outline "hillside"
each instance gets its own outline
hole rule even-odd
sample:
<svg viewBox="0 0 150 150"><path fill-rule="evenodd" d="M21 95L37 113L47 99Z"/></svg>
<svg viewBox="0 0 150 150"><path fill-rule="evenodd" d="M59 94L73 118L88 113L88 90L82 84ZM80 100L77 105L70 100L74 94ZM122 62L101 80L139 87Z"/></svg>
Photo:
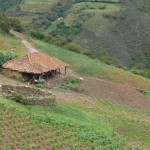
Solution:
<svg viewBox="0 0 150 150"><path fill-rule="evenodd" d="M135 67L145 70L149 68L149 61L150 57L149 52L150 45L149 44L149 0L64 0L0 0L0 150L103 150L150 150L150 79L138 75L127 69ZM23 59L18 63L14 63L20 67L27 66L22 73L26 78L20 75L17 79L6 72L2 72L2 65L7 61L26 54L27 59ZM52 56L40 57L40 55L33 61L29 53L36 54L39 52ZM49 65L49 69L38 74L31 73L34 67L39 70ZM58 62L70 64L65 68L57 65ZM13 65L14 69L7 69L12 73L20 73L12 70L18 68ZM50 58L42 64L42 58ZM26 73L28 67L32 70ZM51 64L56 65L55 70ZM39 82L41 77L43 82ZM149 71L147 77L150 77Z"/></svg>
<svg viewBox="0 0 150 150"><path fill-rule="evenodd" d="M1 133L0 140L0 148L5 149L11 149L16 148L23 149L26 147L34 149L48 148L53 149L91 149L91 148L116 150L117 149L150 149L149 132L149 101L149 91L144 95L136 90L139 89L150 90L150 80L144 78L133 74L127 71L110 66L103 63L98 60L87 57L82 54L78 54L37 40L29 39L33 44L43 51L64 61L70 64L70 67L76 71L76 73L80 73L78 77L83 77L84 81L82 85L87 88L92 86L98 90L102 85L101 91L97 92L92 95L92 90L85 89L83 93L67 90L63 90L53 87L52 91L56 96L57 102L57 106L47 108L39 106L22 105L2 96L0 98L0 126L1 124L0 133ZM11 84L20 85L24 83L7 77L0 73L0 84ZM7 42L7 40L16 41L21 44L15 46L23 46L19 39L12 36L1 34L1 37L5 37L3 42ZM17 53L21 54L22 50L20 48ZM121 94L116 96L115 90ZM104 93L107 93L111 99L104 95ZM102 91L103 95L96 95ZM99 80L94 77L102 78ZM24 129L21 128L23 124ZM55 85L58 86L59 82ZM112 89L109 88L113 85ZM4 47L5 50L8 47ZM106 79L103 82L102 79ZM84 85L86 84L92 84L90 85ZM12 122L16 124L11 124ZM8 134L10 135L8 139ZM103 96L103 98L99 97Z"/></svg>
<svg viewBox="0 0 150 150"><path fill-rule="evenodd" d="M63 98L57 100L58 105L53 108L46 108L35 106L24 106L3 97L0 98L0 126L1 124L0 133L0 149L22 149L26 148L33 149L88 149L106 149L111 150L122 149L135 149L135 148L143 150L143 149L148 150L150 147L149 143L150 127L149 129L150 124L149 120L150 112L126 107L118 105L115 105L104 100L87 99L87 98L76 95L78 98L78 102L70 99L69 101Z"/></svg>
<svg viewBox="0 0 150 150"><path fill-rule="evenodd" d="M68 63L72 66L70 67L81 73L82 73L86 75L96 76L96 77L108 80L112 80L112 81L124 84L126 84L147 90L150 90L150 80L134 74L128 71L122 70L124 69L119 69L119 68L104 64L99 60L90 58L82 54L78 54L74 52L60 48L56 46L52 45L36 40L32 40L33 43L40 49L55 57L59 58L59 59Z"/></svg>
<svg viewBox="0 0 150 150"><path fill-rule="evenodd" d="M27 29L31 31L36 29L37 30L44 33L50 37L46 40L56 45L55 39L52 35L59 36L57 40L63 41L62 45L66 39L67 44L73 44L77 51L88 53L88 54L101 59L105 56L105 59L112 59L112 63L121 66L125 66L129 68L134 67L142 66L142 69L149 68L149 46L150 48L149 41L150 37L149 28L149 22L150 24L149 15L149 9L150 4L149 0L120 0L107 1L103 0L98 2L61 0L56 1L50 0L43 1L39 0L35 2L31 0L23 0L18 9L16 9L13 7L7 11L7 15L16 16L20 18ZM65 47L69 49L69 45Z"/></svg>

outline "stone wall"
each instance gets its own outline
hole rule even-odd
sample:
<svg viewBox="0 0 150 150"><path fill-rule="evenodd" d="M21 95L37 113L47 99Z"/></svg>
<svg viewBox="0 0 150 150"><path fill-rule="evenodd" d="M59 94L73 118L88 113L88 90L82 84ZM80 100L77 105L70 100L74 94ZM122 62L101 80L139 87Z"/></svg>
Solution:
<svg viewBox="0 0 150 150"><path fill-rule="evenodd" d="M13 77L18 79L22 78L22 74L20 72L11 70L9 69L3 69L2 72L10 77Z"/></svg>
<svg viewBox="0 0 150 150"><path fill-rule="evenodd" d="M45 90L32 87L28 86L23 86L7 85L1 85L1 86L0 90L2 94L12 99L16 98L13 96L18 95L20 95L22 99L23 100L19 100L29 105L33 105L50 106L54 106L56 105L56 101L55 97L51 92L45 91Z"/></svg>

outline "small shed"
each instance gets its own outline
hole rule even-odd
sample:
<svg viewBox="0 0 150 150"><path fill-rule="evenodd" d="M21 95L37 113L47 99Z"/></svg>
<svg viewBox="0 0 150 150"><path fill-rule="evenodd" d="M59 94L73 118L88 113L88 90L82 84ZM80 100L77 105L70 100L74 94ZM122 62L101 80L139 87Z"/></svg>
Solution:
<svg viewBox="0 0 150 150"><path fill-rule="evenodd" d="M61 73L61 68L65 69L64 70L64 74L66 74L66 71L68 64L61 61L55 58L41 52L35 52L33 53L29 53L22 57L17 58L9 61L4 64L3 67L3 71L6 75L7 74L12 77L18 78L22 78L29 81L29 80L34 79L38 80L42 78L47 79Z"/></svg>

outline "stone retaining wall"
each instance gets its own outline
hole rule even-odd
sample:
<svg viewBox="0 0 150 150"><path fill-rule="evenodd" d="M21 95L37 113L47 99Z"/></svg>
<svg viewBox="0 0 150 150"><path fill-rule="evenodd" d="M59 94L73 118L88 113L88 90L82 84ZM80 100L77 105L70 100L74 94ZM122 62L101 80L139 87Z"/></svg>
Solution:
<svg viewBox="0 0 150 150"><path fill-rule="evenodd" d="M7 85L1 85L0 90L1 93L6 96L12 98L10 99L15 99L14 95L20 95L22 98L22 100L19 100L29 105L33 105L50 106L54 106L56 105L56 101L55 97L51 92L45 91L45 90L32 87L28 86L23 86Z"/></svg>

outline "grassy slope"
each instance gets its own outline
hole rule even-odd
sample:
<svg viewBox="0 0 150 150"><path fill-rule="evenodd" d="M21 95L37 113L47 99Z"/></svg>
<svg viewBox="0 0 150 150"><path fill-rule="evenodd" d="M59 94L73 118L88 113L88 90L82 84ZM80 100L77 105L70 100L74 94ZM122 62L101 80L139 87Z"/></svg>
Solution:
<svg viewBox="0 0 150 150"><path fill-rule="evenodd" d="M18 39L13 36L6 34L4 34L0 32L0 51L3 52L9 52L13 51L15 54L19 56L25 54L25 48L24 46L19 39Z"/></svg>
<svg viewBox="0 0 150 150"><path fill-rule="evenodd" d="M19 147L22 146L27 146L23 144L24 139L22 139L24 134L26 140L30 140L28 147L35 146L42 146L43 149L46 146L51 147L60 148L65 146L66 149L80 149L89 148L95 147L100 148L100 144L109 148L109 144L114 147L121 141L117 141L117 138L115 139L114 133L111 127L101 120L94 116L89 114L88 112L85 112L78 108L72 106L64 105L60 105L55 108L51 108L29 107L25 107L5 99L1 98L0 101L0 105L2 109L0 111L2 122L5 126L5 128L1 127L1 141L4 141L4 143L0 144L3 148L6 139L5 138L6 135L3 132L4 128L7 133L7 128L17 128L15 132L20 138L18 143L16 138L13 143L10 143L6 146L11 146L19 143ZM30 113L30 118L37 120L41 122L47 122L48 124L42 127L44 131L46 127L49 127L50 132L47 136L47 144L42 138L45 132L41 132L36 138L36 129L39 129L40 124L37 122L18 116L20 115L19 111L9 111L14 109L22 111L26 113ZM3 117L6 117L6 119L17 122L12 126L8 125L6 121L5 123ZM21 134L21 129L17 126L20 126L20 122L25 125L25 130ZM41 141L37 145L36 141ZM10 109L7 107L14 107ZM27 124L30 124L28 128ZM7 109L4 111L5 107ZM35 130L31 130L33 128ZM28 132L29 127L30 129ZM44 138L45 140L45 135Z"/></svg>
<svg viewBox="0 0 150 150"><path fill-rule="evenodd" d="M32 13L41 12L48 12L50 10L51 6L52 5L58 1L59 0L40 0L36 1L32 0L25 0L25 4L24 2L21 6L22 11L27 12L34 12Z"/></svg>
<svg viewBox="0 0 150 150"><path fill-rule="evenodd" d="M149 55L149 35L149 30L148 26L150 21L149 16L149 0L131 0L121 0L121 3L118 3L118 0L113 0L114 3L94 2L83 2L74 4L68 11L67 15L64 19L65 25L71 25L75 23L79 22L83 24L83 31L79 34L73 35L73 42L79 45L86 50L91 52L98 57L105 55L111 56L115 59L115 63L121 65L125 66L130 67L135 63L140 63L147 64L148 59ZM46 29L42 28L45 21L48 23L47 16L46 14L50 13L52 6L59 1L49 0L39 0L35 2L34 0L25 0L21 5L21 12L26 15L22 15L20 17L22 22L26 25L31 29L35 26L41 28L45 34L49 33L56 29L56 25L59 21L55 21ZM104 10L102 6L106 6ZM14 14L16 13L12 7Z"/></svg>
<svg viewBox="0 0 150 150"><path fill-rule="evenodd" d="M16 147L30 147L38 149L40 147L44 148L47 147L55 149L64 147L66 149L89 149L93 148L102 149L109 149L113 150L119 149L124 150L122 143L126 142L134 147L138 147L142 149L150 147L150 139L148 138L150 134L150 124L149 120L150 112L133 109L117 105L112 104L103 100L94 100L87 103L83 99L82 104L76 102L68 103L62 100L58 100L58 106L54 108L45 108L34 106L24 106L11 101L1 97L0 102L1 109L0 110L0 123L4 126L1 126L0 131L1 135L0 140L0 147L5 147L7 139L7 133L9 132L10 142L6 146L11 148ZM115 131L119 132L119 136L116 136ZM15 122L15 124L9 124L9 122ZM103 148L99 147L103 144ZM37 120L41 122L35 121Z"/></svg>
<svg viewBox="0 0 150 150"><path fill-rule="evenodd" d="M135 75L127 71L122 70L112 66L109 66L105 64L100 62L99 60L93 59L90 58L81 54L79 54L51 45L45 43L40 41L34 40L33 42L42 50L53 56L58 58L70 64L71 67L80 72L83 73L90 75L92 75L105 79L113 80L113 81L126 84L132 85L136 87L146 89L146 90L150 89L150 80L147 79L140 76Z"/></svg>
<svg viewBox="0 0 150 150"><path fill-rule="evenodd" d="M74 36L74 42L78 44L83 48L95 54L99 57L103 55L107 55L113 57L116 61L117 64L128 66L132 65L132 63L141 63L146 64L146 53L149 53L149 41L146 39L149 39L149 34L148 26L150 21L149 19L149 0L143 0L145 1L137 0L132 1L128 0L122 0L120 4L116 3L110 4L101 3L84 2L75 4L70 10L65 20L66 23L78 22L82 22L83 17L82 19L81 15L85 15L86 13L93 14L85 20L83 24L85 29L78 35ZM104 5L107 7L104 9L98 9L103 6Z"/></svg>

